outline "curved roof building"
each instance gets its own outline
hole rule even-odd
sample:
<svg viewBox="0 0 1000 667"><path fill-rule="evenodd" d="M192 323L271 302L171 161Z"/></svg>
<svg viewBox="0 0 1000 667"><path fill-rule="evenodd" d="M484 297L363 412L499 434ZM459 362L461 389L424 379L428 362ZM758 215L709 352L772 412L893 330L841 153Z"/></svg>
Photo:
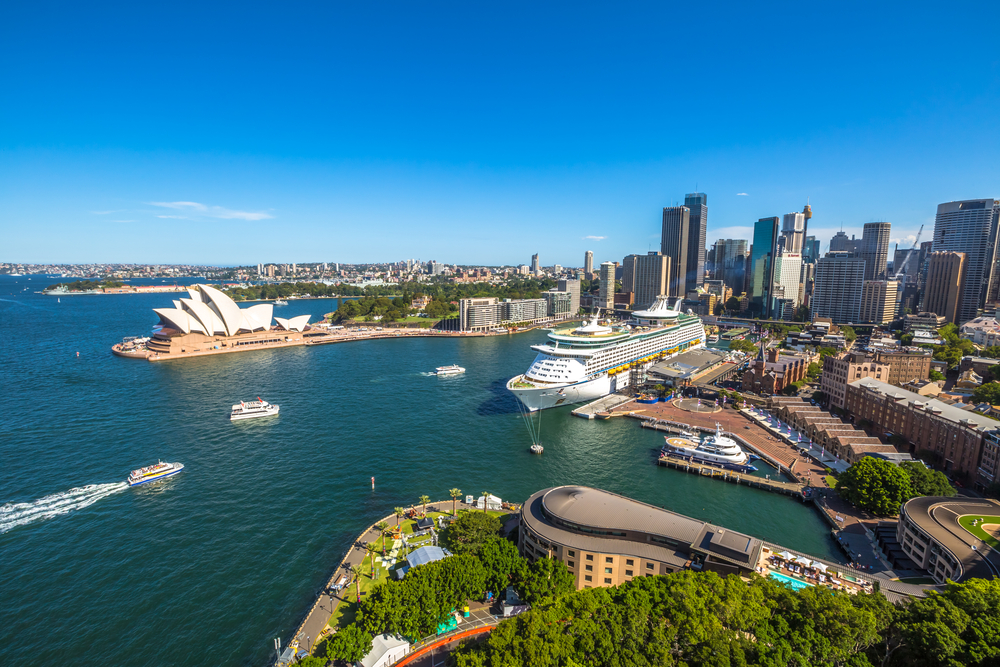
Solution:
<svg viewBox="0 0 1000 667"><path fill-rule="evenodd" d="M160 318L161 325L185 333L200 333L208 335L218 335L233 336L243 332L250 332L269 329L273 314L273 304L259 304L243 310L229 297L216 288L209 285L199 284L188 288L189 297L174 301L174 308L153 309ZM303 331L308 321L309 315L291 319L301 328L292 329L284 326L288 330Z"/></svg>
<svg viewBox="0 0 1000 667"><path fill-rule="evenodd" d="M902 505L897 526L897 539L904 553L921 569L927 570L937 582L944 583L948 580L958 581L972 577L991 578L1000 576L1000 554L960 525L960 518L964 516L983 517L1000 517L1000 501L960 496L950 497L914 497Z"/></svg>

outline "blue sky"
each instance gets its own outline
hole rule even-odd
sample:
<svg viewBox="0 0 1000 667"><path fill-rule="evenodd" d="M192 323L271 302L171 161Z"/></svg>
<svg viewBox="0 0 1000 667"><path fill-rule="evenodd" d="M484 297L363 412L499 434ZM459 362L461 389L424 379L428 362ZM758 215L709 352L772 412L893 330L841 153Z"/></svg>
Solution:
<svg viewBox="0 0 1000 667"><path fill-rule="evenodd" d="M544 264L579 266L588 248L599 262L658 247L661 209L697 189L709 195L709 238L748 238L755 219L801 209L808 197L815 214L810 228L826 243L840 227L859 236L864 221L889 220L896 240L911 240L922 223L929 241L938 202L1000 195L1000 55L994 35L1000 12L996 3L678 3L485 3L387 0L363 3L4 3L0 17L0 260L236 263L424 259L467 264L523 263L538 251Z"/></svg>

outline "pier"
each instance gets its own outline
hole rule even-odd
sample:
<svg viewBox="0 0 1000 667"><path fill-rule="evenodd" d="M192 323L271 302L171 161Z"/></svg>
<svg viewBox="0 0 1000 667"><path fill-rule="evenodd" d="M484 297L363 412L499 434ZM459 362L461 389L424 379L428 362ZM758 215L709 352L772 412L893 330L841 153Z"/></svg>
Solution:
<svg viewBox="0 0 1000 667"><path fill-rule="evenodd" d="M572 411L571 415L587 419L593 419L597 418L598 413L608 413L609 417L612 410L632 401L634 397L620 394L610 394Z"/></svg>
<svg viewBox="0 0 1000 667"><path fill-rule="evenodd" d="M808 486L797 482L787 482L763 478L737 473L726 469L690 461L676 457L663 455L658 458L658 465L736 484L797 497L804 501L811 500L811 495L807 491Z"/></svg>

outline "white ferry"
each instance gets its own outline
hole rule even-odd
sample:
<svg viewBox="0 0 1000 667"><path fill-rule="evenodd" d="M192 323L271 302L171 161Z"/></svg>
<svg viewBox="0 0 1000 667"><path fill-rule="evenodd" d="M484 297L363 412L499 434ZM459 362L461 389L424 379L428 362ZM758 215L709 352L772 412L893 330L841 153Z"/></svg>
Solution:
<svg viewBox="0 0 1000 667"><path fill-rule="evenodd" d="M756 467L750 465L750 456L731 438L723 435L721 425L717 424L717 430L715 434L707 437L700 442L681 437L665 436L665 444L661 451L665 455L733 470L743 473L756 472Z"/></svg>
<svg viewBox="0 0 1000 667"><path fill-rule="evenodd" d="M670 307L668 297L660 296L648 310L634 312L630 321L623 326L601 325L598 317L574 329L555 330L548 334L549 342L531 347L540 353L526 372L509 380L506 386L529 411L533 411L594 400L624 388L629 385L629 371L633 368L644 368L661 359L668 358L685 351L704 346L705 334L702 322L695 314L680 312L680 298L675 309Z"/></svg>
<svg viewBox="0 0 1000 667"><path fill-rule="evenodd" d="M275 306L287 306L288 304L287 300L279 299L274 299L273 304Z"/></svg>
<svg viewBox="0 0 1000 667"><path fill-rule="evenodd" d="M233 405L230 418L230 421L277 415L279 411L279 406L270 404L258 397L256 401L245 402L241 401L240 404Z"/></svg>
<svg viewBox="0 0 1000 667"><path fill-rule="evenodd" d="M720 338L718 334L712 334L708 336L707 341L710 343L715 343L719 342Z"/></svg>
<svg viewBox="0 0 1000 667"><path fill-rule="evenodd" d="M129 475L127 482L130 486L135 486L155 481L180 473L184 468L183 464L179 463L170 463L158 462L157 464L134 470Z"/></svg>
<svg viewBox="0 0 1000 667"><path fill-rule="evenodd" d="M447 366L437 367L434 374L439 376L448 375L455 375L465 373L466 369L457 365L451 365Z"/></svg>

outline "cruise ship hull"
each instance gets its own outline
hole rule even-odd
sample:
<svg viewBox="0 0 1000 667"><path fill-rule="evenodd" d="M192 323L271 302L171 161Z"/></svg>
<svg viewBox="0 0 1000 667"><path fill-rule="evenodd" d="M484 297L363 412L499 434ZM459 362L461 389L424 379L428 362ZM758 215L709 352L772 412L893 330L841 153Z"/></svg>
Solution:
<svg viewBox="0 0 1000 667"><path fill-rule="evenodd" d="M615 378L606 375L602 377L571 384L544 386L529 388L518 388L514 386L523 376L516 377L509 381L508 388L529 412L592 401L615 392L618 388Z"/></svg>

